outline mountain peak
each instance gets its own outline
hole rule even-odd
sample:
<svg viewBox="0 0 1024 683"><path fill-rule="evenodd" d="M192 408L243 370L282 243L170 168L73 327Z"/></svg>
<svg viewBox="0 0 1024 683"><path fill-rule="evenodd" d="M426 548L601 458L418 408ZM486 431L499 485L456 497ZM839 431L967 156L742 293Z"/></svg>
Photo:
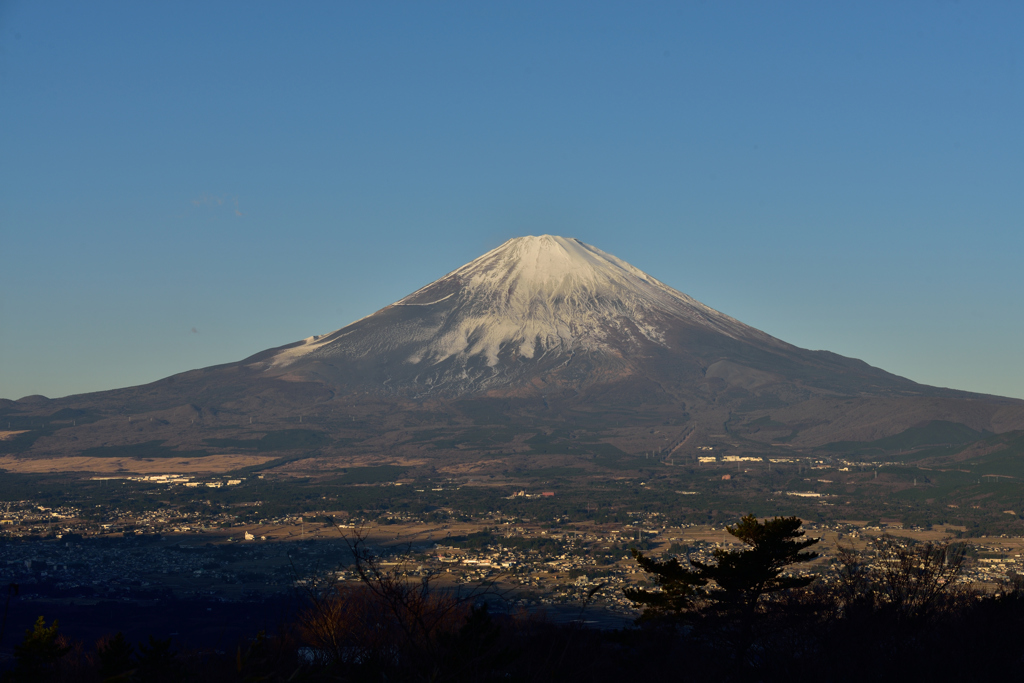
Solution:
<svg viewBox="0 0 1024 683"><path fill-rule="evenodd" d="M653 279L642 271L619 259L577 239L549 235L516 237L474 260L447 276L460 278L473 288L509 288L518 296L551 299L580 288L591 289L612 280L632 278L645 282Z"/></svg>
<svg viewBox="0 0 1024 683"><path fill-rule="evenodd" d="M537 302L554 302L564 297L605 287L612 281L637 280L641 282L654 281L648 275L619 259L577 239L543 235L514 238L401 300L395 305L420 305L442 286L448 286L456 282L462 290L461 295L466 299L476 296L488 297L497 294L511 302L517 299L520 303Z"/></svg>

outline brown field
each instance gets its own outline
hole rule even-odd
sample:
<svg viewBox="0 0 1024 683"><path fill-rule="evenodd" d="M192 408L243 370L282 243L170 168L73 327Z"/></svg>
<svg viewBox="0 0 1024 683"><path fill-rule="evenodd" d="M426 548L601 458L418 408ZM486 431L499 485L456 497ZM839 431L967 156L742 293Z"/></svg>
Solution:
<svg viewBox="0 0 1024 683"><path fill-rule="evenodd" d="M0 441L8 440L18 435L26 432L28 430L16 430L12 431L4 430L0 430Z"/></svg>
<svg viewBox="0 0 1024 683"><path fill-rule="evenodd" d="M39 459L20 459L13 456L0 456L0 469L13 473L44 473L67 472L161 474L222 473L249 466L258 465L274 459L274 456L242 455L221 454L197 458L174 458L140 459L113 457L106 458L77 456Z"/></svg>
<svg viewBox="0 0 1024 683"><path fill-rule="evenodd" d="M308 474L326 472L349 468L386 465L394 465L406 467L415 467L422 466L430 461L423 458L416 458L388 455L358 455L356 456L339 456L312 458L305 458L288 463L274 469L275 474Z"/></svg>

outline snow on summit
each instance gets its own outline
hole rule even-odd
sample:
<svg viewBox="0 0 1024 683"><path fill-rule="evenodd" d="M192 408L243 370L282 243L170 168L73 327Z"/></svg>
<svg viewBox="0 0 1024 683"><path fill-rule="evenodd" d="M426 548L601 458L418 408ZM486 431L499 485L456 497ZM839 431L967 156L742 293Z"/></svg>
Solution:
<svg viewBox="0 0 1024 683"><path fill-rule="evenodd" d="M665 328L682 321L732 337L776 344L782 343L673 289L622 260L577 239L544 235L514 238L438 280L374 314L333 333L309 339L277 354L270 363L280 368L304 357L328 359L339 354L354 358L389 352L401 352L405 363L426 367L450 360L480 359L493 368L503 359L511 360L584 350L620 349L645 342L666 346Z"/></svg>

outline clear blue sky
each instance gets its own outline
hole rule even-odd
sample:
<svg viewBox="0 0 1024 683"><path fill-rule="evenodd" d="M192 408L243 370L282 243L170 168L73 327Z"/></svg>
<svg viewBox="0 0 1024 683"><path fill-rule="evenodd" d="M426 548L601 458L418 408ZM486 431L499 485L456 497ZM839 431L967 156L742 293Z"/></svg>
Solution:
<svg viewBox="0 0 1024 683"><path fill-rule="evenodd" d="M548 233L577 237L626 260L707 304L792 343L853 356L920 382L1024 398L1024 2L820 2L556 3L0 2L0 396L63 395L142 383L340 328L429 282L513 236Z"/></svg>

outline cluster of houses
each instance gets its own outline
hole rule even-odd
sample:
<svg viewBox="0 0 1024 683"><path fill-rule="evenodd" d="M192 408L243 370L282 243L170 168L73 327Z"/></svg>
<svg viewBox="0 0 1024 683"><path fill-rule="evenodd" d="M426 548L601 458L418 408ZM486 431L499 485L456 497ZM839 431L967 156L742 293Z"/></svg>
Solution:
<svg viewBox="0 0 1024 683"><path fill-rule="evenodd" d="M498 512L476 515L447 510L448 522L468 524L467 528L490 531L488 544L480 548L454 538L446 540L436 512L426 515L394 510L368 519L347 517L336 525L344 530L361 527L379 542L383 539L401 553L400 540L390 535L390 525L420 526L419 544L406 556L389 557L388 562L411 577L439 576L458 585L494 581L512 591L520 605L576 605L585 597L598 607L623 616L636 615L634 607L621 589L649 579L629 554L629 547L643 544L654 555L670 552L709 562L717 548L737 547L737 542L720 529L671 524L663 513L643 511L627 512L625 523L574 522L566 517L544 523L505 516ZM274 591L288 584L278 570L289 565L288 548L303 544L261 542L269 538L255 528L238 523L237 511L218 509L187 511L164 508L143 512L106 508L103 520L87 520L91 516L72 506L47 507L31 501L0 503L1 535L37 536L51 541L0 544L0 579L29 586L46 584L64 590L86 590L104 594L151 589L166 578L185 577L214 585L242 582L238 570L218 565L209 558L215 551L181 552L177 546L190 534L227 530L234 540L248 542L237 545L237 551L279 557L280 562L268 561L261 576L249 575L244 581ZM961 580L986 586L1013 578L1021 569L1022 540L990 537L977 546ZM808 536L828 534L863 546L864 539L884 530L847 523L806 524ZM262 528L291 529L277 539L304 540L315 525L298 513L258 520ZM83 542L83 537L119 534L129 538L142 537L137 545ZM826 575L831 565L827 557L809 569ZM342 567L337 579L357 580L351 569ZM161 533L172 542L140 543ZM817 492L789 492L794 496L817 497ZM381 546L381 554L393 552Z"/></svg>

